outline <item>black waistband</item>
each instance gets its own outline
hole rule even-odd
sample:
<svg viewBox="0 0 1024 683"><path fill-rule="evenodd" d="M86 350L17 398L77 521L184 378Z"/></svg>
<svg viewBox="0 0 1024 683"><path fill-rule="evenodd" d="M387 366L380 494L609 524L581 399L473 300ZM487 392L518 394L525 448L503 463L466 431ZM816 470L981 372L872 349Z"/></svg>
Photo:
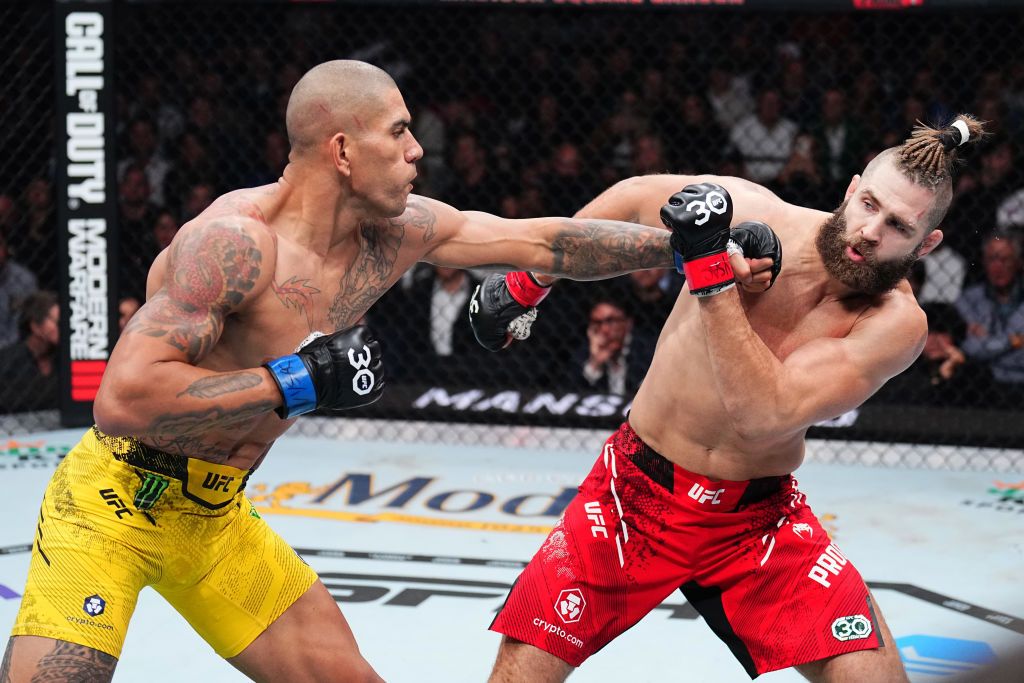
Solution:
<svg viewBox="0 0 1024 683"><path fill-rule="evenodd" d="M188 458L168 453L147 445L132 437L110 436L101 432L97 427L93 426L92 430L99 443L109 450L115 459L130 465L184 481L187 480L187 468Z"/></svg>
<svg viewBox="0 0 1024 683"><path fill-rule="evenodd" d="M129 465L187 482L188 478L188 464L189 458L169 453L143 443L132 437L123 437L106 435L93 425L92 430L99 443L110 451L114 458ZM244 481L239 490L244 489Z"/></svg>
<svg viewBox="0 0 1024 683"><path fill-rule="evenodd" d="M636 441L636 446L627 450L630 460L650 479L670 492L674 494L675 472L676 465L649 446L633 432L633 437ZM736 507L753 504L765 499L782 490L785 482L789 479L788 475L750 479Z"/></svg>
<svg viewBox="0 0 1024 683"><path fill-rule="evenodd" d="M765 499L777 493L783 489L784 483L789 480L789 475L785 476L778 476L758 478L750 480L746 489L738 502L737 507L753 504Z"/></svg>

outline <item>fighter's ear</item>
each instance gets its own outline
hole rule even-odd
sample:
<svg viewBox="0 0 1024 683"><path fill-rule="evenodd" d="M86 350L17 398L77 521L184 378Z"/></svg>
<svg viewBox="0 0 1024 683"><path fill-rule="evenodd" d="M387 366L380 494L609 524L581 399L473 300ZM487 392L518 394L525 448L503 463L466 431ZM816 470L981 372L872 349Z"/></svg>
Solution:
<svg viewBox="0 0 1024 683"><path fill-rule="evenodd" d="M845 194L845 199L849 199L854 193L859 185L861 178L860 174L855 174L851 179Z"/></svg>
<svg viewBox="0 0 1024 683"><path fill-rule="evenodd" d="M943 234L941 230L935 229L925 236L918 249L918 255L923 256L929 253L939 246L943 238Z"/></svg>
<svg viewBox="0 0 1024 683"><path fill-rule="evenodd" d="M337 170L343 175L348 176L351 174L351 162L350 155L351 151L349 138L343 132L338 132L329 140L329 144L331 159Z"/></svg>

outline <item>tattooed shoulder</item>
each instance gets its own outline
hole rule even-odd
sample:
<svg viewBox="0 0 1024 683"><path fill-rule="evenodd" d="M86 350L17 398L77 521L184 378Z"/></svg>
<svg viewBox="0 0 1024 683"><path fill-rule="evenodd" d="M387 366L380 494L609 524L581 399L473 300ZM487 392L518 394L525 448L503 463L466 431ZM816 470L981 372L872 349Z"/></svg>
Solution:
<svg viewBox="0 0 1024 683"><path fill-rule="evenodd" d="M400 216L389 221L394 225L399 225L420 232L423 243L428 243L436 236L437 216L424 199L413 196L408 200L406 211Z"/></svg>
<svg viewBox="0 0 1024 683"><path fill-rule="evenodd" d="M172 294L183 294L189 299L197 295L208 304L219 304L228 308L238 305L253 288L260 276L263 259L263 251L257 244L246 222L220 219L213 221L186 236L172 253L173 269L171 282Z"/></svg>
<svg viewBox="0 0 1024 683"><path fill-rule="evenodd" d="M251 222L244 219L217 219L191 228L174 243L163 287L143 306L126 327L125 332L163 338L166 343L184 352L189 363L193 363L206 356L219 338L226 316L239 307L254 291L262 273L263 253L247 226Z"/></svg>

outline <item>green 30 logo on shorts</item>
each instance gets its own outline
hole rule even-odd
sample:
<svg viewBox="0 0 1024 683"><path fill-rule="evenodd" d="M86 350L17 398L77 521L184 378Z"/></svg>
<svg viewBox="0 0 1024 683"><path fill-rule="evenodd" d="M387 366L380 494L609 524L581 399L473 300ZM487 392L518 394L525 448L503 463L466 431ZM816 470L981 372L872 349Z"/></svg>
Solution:
<svg viewBox="0 0 1024 683"><path fill-rule="evenodd" d="M872 625L869 619L862 615L854 615L836 619L831 626L832 634L838 641L846 641L866 638L872 634Z"/></svg>
<svg viewBox="0 0 1024 683"><path fill-rule="evenodd" d="M169 485L169 481L163 477L150 472L137 472L142 479L142 482L136 492L134 499L134 504L137 510L147 510L152 508Z"/></svg>

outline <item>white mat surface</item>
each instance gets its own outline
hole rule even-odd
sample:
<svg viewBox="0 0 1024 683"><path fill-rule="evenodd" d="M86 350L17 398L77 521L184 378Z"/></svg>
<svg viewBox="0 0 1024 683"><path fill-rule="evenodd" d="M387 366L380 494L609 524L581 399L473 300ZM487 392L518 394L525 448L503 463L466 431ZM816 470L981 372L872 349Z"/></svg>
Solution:
<svg viewBox="0 0 1024 683"><path fill-rule="evenodd" d="M296 548L319 552L303 556L325 579L345 613L369 662L389 681L485 681L499 640L487 628L522 563L531 557L555 519L542 513L566 488L574 489L598 453L493 447L452 447L435 444L346 442L308 437L282 438L246 489L271 525ZM915 681L939 681L1024 645L1024 473L957 472L858 467L810 462L797 473L801 488L835 540L873 588ZM687 618L679 593L587 663L570 679L575 682L684 680L711 683L749 680L727 649L700 620ZM53 466L46 448L67 448L77 440L78 430L12 438L6 451L39 449L39 460L0 454L0 548L9 550L0 555L0 629L8 629L15 616L29 560L29 553L15 549L31 542L40 498ZM244 679L210 650L156 593L146 589L139 603L114 681L235 681ZM768 683L804 680L788 670L761 677Z"/></svg>

